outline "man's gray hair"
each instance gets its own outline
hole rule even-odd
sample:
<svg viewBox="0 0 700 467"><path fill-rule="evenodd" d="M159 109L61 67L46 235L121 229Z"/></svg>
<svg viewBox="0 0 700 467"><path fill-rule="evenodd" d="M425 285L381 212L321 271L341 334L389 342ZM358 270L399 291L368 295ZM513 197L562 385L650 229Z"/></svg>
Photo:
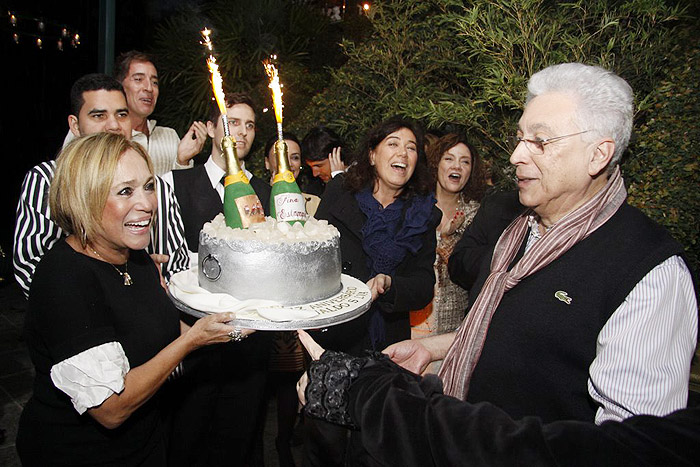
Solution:
<svg viewBox="0 0 700 467"><path fill-rule="evenodd" d="M615 143L615 150L609 168L614 168L618 163L628 144L631 135L634 109L632 89L626 81L612 72L599 67L576 63L564 63L548 67L534 74L528 82L528 92L526 102L540 95L551 92L559 92L571 95L577 103L575 121L581 131L587 130L599 137L611 137Z"/></svg>

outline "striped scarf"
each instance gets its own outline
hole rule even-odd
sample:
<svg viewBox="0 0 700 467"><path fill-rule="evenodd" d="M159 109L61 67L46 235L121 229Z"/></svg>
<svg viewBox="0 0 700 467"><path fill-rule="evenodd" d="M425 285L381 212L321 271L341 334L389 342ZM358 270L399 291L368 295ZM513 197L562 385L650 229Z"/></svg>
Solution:
<svg viewBox="0 0 700 467"><path fill-rule="evenodd" d="M526 211L513 221L500 237L495 247L491 263L490 273L470 312L463 321L449 350L439 373L444 384L445 394L462 399L466 399L472 374L481 354L491 320L504 294L518 284L522 279L539 271L562 255L577 243L587 237L608 220L615 213L625 200L627 193L618 166L604 188L584 204L564 217L548 230L524 255L509 272L508 267L515 257L528 231L528 216L532 214L531 210Z"/></svg>

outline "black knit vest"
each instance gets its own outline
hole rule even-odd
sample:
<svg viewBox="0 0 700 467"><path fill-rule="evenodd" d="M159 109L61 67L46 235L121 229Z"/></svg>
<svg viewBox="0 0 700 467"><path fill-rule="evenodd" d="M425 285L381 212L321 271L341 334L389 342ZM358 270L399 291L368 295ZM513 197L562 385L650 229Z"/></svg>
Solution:
<svg viewBox="0 0 700 467"><path fill-rule="evenodd" d="M481 356L473 374L467 399L471 402L488 401L500 407L515 419L530 415L539 416L545 422L564 419L593 421L597 408L587 390L588 370L596 354L596 339L603 326L639 281L654 267L672 255L682 255L682 248L663 228L626 203L604 225L539 272L527 277L505 294L492 320ZM482 270L474 290L480 290L489 271Z"/></svg>
<svg viewBox="0 0 700 467"><path fill-rule="evenodd" d="M223 211L223 206L219 194L212 186L204 165L198 165L191 169L173 171L174 191L180 207L188 246L191 251L198 252L199 233L205 223L210 221L217 215ZM270 186L257 177L252 177L250 181L263 206L265 214L269 215Z"/></svg>

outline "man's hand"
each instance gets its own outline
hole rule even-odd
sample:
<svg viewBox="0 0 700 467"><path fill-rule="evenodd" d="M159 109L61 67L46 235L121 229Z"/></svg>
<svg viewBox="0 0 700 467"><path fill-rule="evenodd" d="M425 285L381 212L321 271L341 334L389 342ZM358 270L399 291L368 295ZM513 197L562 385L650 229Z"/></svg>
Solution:
<svg viewBox="0 0 700 467"><path fill-rule="evenodd" d="M195 120L178 145L177 158L178 165L188 165L190 160L201 151L207 138L207 129L205 124Z"/></svg>
<svg viewBox="0 0 700 467"><path fill-rule="evenodd" d="M419 342L423 339L415 339L402 341L391 345L381 352L386 354L398 365L416 374L422 374L428 364L432 361L430 352Z"/></svg>
<svg viewBox="0 0 700 467"><path fill-rule="evenodd" d="M383 274L378 274L370 280L365 284L369 287L372 297L372 301L375 301L378 297L378 296L383 294L390 289L392 281L391 276Z"/></svg>
<svg viewBox="0 0 700 467"><path fill-rule="evenodd" d="M419 375L423 373L430 362L443 360L446 356L456 336L456 332L453 332L420 339L407 340L393 344L384 349L383 353L388 355L395 363L402 367Z"/></svg>
<svg viewBox="0 0 700 467"><path fill-rule="evenodd" d="M341 147L337 147L332 149L328 156L330 164L330 169L331 173L339 171L345 171L346 167L341 158Z"/></svg>

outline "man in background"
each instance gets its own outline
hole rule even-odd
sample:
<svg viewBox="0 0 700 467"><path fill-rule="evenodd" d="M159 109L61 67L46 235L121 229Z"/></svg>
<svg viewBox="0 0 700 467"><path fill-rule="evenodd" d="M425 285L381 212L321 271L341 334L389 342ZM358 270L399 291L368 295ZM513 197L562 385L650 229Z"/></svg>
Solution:
<svg viewBox="0 0 700 467"><path fill-rule="evenodd" d="M157 121L147 119L154 112L159 96L159 80L154 58L148 54L134 50L120 54L115 62L114 77L122 84L126 97L132 131L132 140L142 145L147 151L152 161L155 175L161 175L171 170L192 168L193 159L201 150L207 138L206 127L202 122L195 121L181 140L174 129L157 125ZM70 131L64 142L64 146L75 136Z"/></svg>
<svg viewBox="0 0 700 467"><path fill-rule="evenodd" d="M130 51L120 55L115 62L114 76L124 87L130 112L130 116L133 132L132 139L142 145L147 151L151 157L156 175L161 175L171 170L176 169L190 168L193 164L192 160L202 149L207 137L206 127L202 122L194 121L181 140L174 129L157 125L155 120L148 119L155 109L159 95L159 84L158 75L154 60L150 55L136 51Z"/></svg>
<svg viewBox="0 0 700 467"><path fill-rule="evenodd" d="M198 252L199 232L204 224L223 211L224 188L223 179L226 173L226 164L221 146L224 130L220 112L216 102L212 101L206 126L208 135L212 138L212 153L204 164L187 171L174 171L164 174L163 179L173 187L182 211L189 248L193 252ZM252 100L246 94L230 93L226 95L227 114L231 135L235 138L237 155L241 168L245 173L262 204L266 215L269 215L269 204L271 188L268 182L255 176L244 167L255 138L256 130L255 126L256 118Z"/></svg>
<svg viewBox="0 0 700 467"><path fill-rule="evenodd" d="M303 190L312 194L321 195L326 183L339 174L344 172L347 168L341 156L343 143L340 137L332 130L325 126L321 125L313 128L307 133L302 142L301 146L304 165L308 166L312 172L312 180L302 180Z"/></svg>

